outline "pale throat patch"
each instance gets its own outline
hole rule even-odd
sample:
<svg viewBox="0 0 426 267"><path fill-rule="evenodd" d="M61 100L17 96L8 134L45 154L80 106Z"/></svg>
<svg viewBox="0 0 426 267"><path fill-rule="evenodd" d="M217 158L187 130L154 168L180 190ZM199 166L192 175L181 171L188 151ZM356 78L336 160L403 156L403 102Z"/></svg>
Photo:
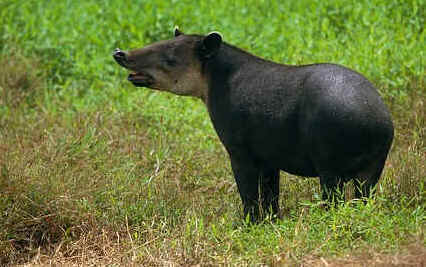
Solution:
<svg viewBox="0 0 426 267"><path fill-rule="evenodd" d="M201 98L204 102L207 98L208 92L208 86L207 81L199 72L195 71L188 71L178 78L171 91L171 92L179 95L183 95L196 97Z"/></svg>

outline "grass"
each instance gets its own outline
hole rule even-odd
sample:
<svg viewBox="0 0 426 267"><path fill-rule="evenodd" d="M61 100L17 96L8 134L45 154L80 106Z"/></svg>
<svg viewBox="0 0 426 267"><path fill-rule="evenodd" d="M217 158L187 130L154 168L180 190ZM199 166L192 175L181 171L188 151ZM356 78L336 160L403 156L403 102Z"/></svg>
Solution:
<svg viewBox="0 0 426 267"><path fill-rule="evenodd" d="M252 265L261 264L272 265L379 264L420 264L426 261L425 238L425 128L424 1L299 1L295 3L257 2L201 2L195 5L188 1L171 2L145 1L6 1L0 3L0 264L83 264L206 265L213 264ZM318 179L305 179L281 173L280 203L283 218L275 222L267 220L258 225L247 225L241 215L241 205L226 154L213 129L204 106L197 100L134 88L125 81L125 74L113 61L110 55L113 48L139 47L156 40L170 37L174 24L186 32L221 31L227 41L264 57L289 64L300 64L325 61L340 63L360 71L376 84L392 112L396 128L396 137L375 197L365 205L353 200L327 211L320 207Z"/></svg>

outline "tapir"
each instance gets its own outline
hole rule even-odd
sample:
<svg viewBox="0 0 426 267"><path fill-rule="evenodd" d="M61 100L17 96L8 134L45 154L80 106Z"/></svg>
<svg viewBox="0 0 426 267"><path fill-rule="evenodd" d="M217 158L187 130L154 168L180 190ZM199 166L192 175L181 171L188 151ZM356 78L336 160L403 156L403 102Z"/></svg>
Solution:
<svg viewBox="0 0 426 267"><path fill-rule="evenodd" d="M380 177L392 143L394 132L391 116L376 88L360 73L340 65L327 63L303 65L284 65L260 58L223 41L221 33L213 32L206 35L186 34L175 28L173 39L153 43L143 48L129 51L115 49L112 56L118 64L131 71L127 79L134 85L201 99L205 104L214 127L229 156L233 173L242 202L245 216L255 221L267 214L274 216L279 212L279 170L303 177L319 177L323 199L329 203L337 198L344 184L351 180L355 181L355 198L369 197L371 189L376 185Z"/></svg>

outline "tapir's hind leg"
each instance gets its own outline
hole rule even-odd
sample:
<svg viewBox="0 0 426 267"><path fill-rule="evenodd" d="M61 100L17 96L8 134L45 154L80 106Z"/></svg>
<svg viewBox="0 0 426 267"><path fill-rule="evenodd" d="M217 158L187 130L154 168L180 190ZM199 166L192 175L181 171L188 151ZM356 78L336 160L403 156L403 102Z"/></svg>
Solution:
<svg viewBox="0 0 426 267"><path fill-rule="evenodd" d="M383 170L387 156L387 153L380 157L376 158L376 160L367 165L364 169L360 171L356 174L354 179L355 193L355 198L367 198L370 196L371 190L375 187L378 182Z"/></svg>

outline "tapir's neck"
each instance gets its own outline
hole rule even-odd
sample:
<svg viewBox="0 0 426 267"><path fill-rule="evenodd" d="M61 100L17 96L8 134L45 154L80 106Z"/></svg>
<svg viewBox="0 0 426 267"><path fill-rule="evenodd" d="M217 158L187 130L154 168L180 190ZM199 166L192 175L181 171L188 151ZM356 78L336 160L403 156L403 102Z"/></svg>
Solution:
<svg viewBox="0 0 426 267"><path fill-rule="evenodd" d="M274 63L253 55L241 49L231 45L223 43L218 53L207 65L208 70L213 74L218 71L222 74L224 69L226 70L227 74L231 75L236 72L246 67L249 67L250 64L255 64L261 62L268 64L276 64Z"/></svg>
<svg viewBox="0 0 426 267"><path fill-rule="evenodd" d="M217 55L205 63L203 67L203 73L206 78L208 85L206 96L203 100L207 105L208 99L212 92L219 94L226 94L226 90L230 90L235 84L231 82L236 75L241 75L241 73L249 73L256 69L260 72L271 66L277 66L277 63L263 59L231 45L223 43ZM281 66L285 68L285 65Z"/></svg>

